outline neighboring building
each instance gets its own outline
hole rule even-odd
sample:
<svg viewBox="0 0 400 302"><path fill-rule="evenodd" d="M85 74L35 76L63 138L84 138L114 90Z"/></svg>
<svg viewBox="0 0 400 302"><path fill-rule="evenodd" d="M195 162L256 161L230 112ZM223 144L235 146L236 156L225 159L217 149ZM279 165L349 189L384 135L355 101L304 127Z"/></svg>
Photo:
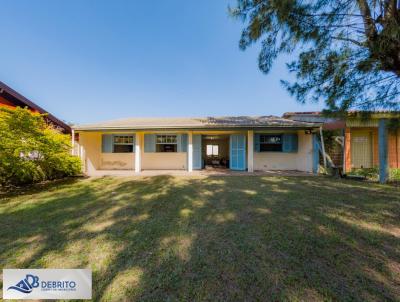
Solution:
<svg viewBox="0 0 400 302"><path fill-rule="evenodd" d="M379 131L379 121L382 120L388 121L394 118L400 118L400 112L386 112L382 111L373 113L367 118L363 117L362 112L350 112L348 118L346 119L345 140L345 168L347 172L354 168L366 168L379 167L380 163L379 158L379 153L380 144L383 144L383 139L380 140ZM389 168L400 168L400 129L387 129L387 145L385 149L387 150L387 162Z"/></svg>
<svg viewBox="0 0 400 302"><path fill-rule="evenodd" d="M218 117L196 118L131 118L87 125L74 126L73 131L79 135L79 142L75 142L74 152L82 158L85 172L89 175L95 175L111 173L120 170L129 170L136 173L145 170L197 170L209 167L215 167L241 171L272 170L294 170L310 172L317 172L317 164L314 157L319 154L315 147L315 136L313 132L317 131L319 126L313 123L299 122L272 116L260 117Z"/></svg>
<svg viewBox="0 0 400 302"><path fill-rule="evenodd" d="M400 129L390 129L390 120L396 119L400 118L400 112L388 111L367 112L357 111L348 112L347 118L343 119L328 118L323 116L320 112L297 112L285 113L283 117L297 121L314 122L322 123L324 130L342 130L344 133L344 169L347 173L353 169L380 167L380 160L386 161L389 168L400 168ZM383 153L379 151L383 149ZM381 136L378 132L381 131Z"/></svg>
<svg viewBox="0 0 400 302"><path fill-rule="evenodd" d="M71 133L71 129L68 125L51 114L50 114L45 110L31 101L14 90L2 82L0 80L0 107L12 108L19 107L23 108L27 107L29 109L33 112L37 112L42 114L47 113L46 120L61 131L65 133Z"/></svg>

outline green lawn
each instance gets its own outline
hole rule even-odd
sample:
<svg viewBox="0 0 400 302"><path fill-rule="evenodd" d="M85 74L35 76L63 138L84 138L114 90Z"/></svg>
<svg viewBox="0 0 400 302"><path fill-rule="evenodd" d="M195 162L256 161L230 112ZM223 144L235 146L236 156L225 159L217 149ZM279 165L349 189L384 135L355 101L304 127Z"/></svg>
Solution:
<svg viewBox="0 0 400 302"><path fill-rule="evenodd" d="M95 300L161 301L170 300L198 301L203 300L324 301L337 300L400 300L400 190L394 187L318 177L250 177L236 176L199 178L159 176L139 178L104 178L69 180L36 188L17 194L3 194L0 199L0 268L91 268L93 272L93 296Z"/></svg>

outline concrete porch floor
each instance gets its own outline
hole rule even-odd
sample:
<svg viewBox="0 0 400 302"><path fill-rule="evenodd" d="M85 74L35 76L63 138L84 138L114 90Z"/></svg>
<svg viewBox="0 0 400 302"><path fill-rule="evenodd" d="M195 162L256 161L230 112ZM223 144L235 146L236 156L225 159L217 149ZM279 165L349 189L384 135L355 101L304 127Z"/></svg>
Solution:
<svg viewBox="0 0 400 302"><path fill-rule="evenodd" d="M151 176L167 175L176 176L240 176L315 176L312 173L292 170L279 170L257 171L250 173L246 171L235 171L227 169L211 168L200 170L194 170L193 172L189 172L185 170L144 170L139 173L136 173L132 170L98 170L90 176L98 177L105 176L138 176L136 177Z"/></svg>

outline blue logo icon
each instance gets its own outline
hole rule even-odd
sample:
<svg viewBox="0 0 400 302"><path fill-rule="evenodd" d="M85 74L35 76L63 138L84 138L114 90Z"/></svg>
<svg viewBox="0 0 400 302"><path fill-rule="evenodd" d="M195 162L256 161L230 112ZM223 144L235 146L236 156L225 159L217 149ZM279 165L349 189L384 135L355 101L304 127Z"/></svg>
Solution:
<svg viewBox="0 0 400 302"><path fill-rule="evenodd" d="M39 277L29 274L27 274L25 278L20 281L14 286L11 286L7 289L9 290L11 289L16 290L23 293L31 293L33 289L39 287Z"/></svg>

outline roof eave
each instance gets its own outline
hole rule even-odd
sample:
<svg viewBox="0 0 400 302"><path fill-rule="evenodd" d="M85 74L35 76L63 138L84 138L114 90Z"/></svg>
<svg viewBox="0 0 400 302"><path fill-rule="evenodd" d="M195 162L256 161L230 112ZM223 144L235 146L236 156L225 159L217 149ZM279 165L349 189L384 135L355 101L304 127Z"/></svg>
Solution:
<svg viewBox="0 0 400 302"><path fill-rule="evenodd" d="M0 81L0 88L2 89L15 98L19 100L28 106L42 114L47 114L47 118L56 124L63 128L68 132L71 132L71 127L62 121L57 118L53 115L49 113L41 107L37 105L16 91L7 85Z"/></svg>
<svg viewBox="0 0 400 302"><path fill-rule="evenodd" d="M193 131L200 130L256 130L254 129L260 130L267 129L271 130L288 129L292 130L294 129L298 130L307 129L313 129L321 127L319 124L307 124L303 125L267 125L251 126L247 125L239 126L207 126L203 127L183 126L161 126L150 127L152 126L144 127L86 127L72 126L73 131L116 131L114 130L123 131L142 131L167 130L195 130Z"/></svg>

